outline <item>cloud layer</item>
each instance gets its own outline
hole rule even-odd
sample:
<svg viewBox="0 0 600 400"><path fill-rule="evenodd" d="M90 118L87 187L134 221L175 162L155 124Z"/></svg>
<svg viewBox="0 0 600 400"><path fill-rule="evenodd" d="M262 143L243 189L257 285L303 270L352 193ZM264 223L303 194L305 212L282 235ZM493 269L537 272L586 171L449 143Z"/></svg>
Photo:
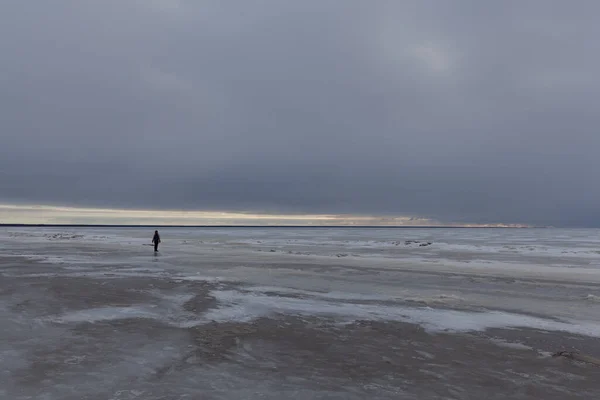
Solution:
<svg viewBox="0 0 600 400"><path fill-rule="evenodd" d="M319 214L414 215L446 221L509 222L600 227L600 188L595 182L600 144L599 88L598 15L600 5L592 1L569 2L545 0L489 2L473 1L320 1L284 2L273 0L241 1L132 0L27 2L11 0L0 3L0 202L8 203L59 204L88 207L212 210Z"/></svg>

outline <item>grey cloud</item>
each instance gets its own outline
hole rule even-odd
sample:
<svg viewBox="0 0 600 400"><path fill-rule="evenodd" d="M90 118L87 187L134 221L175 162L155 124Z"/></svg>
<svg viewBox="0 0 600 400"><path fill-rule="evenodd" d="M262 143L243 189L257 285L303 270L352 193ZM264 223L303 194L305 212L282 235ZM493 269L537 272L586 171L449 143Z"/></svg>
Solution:
<svg viewBox="0 0 600 400"><path fill-rule="evenodd" d="M101 2L61 0L50 2L5 1L0 4L0 201L112 207L383 214L413 214L447 221L502 222L567 225L600 225L600 189L594 184L600 146L597 72L600 66L596 2L532 1L341 1L282 2L273 0L241 1L109 0Z"/></svg>

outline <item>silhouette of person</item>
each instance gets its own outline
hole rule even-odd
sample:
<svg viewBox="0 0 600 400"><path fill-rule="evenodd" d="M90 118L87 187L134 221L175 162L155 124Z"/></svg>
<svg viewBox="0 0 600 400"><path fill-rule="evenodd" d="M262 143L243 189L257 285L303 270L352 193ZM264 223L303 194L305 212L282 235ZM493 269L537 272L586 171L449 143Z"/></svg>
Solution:
<svg viewBox="0 0 600 400"><path fill-rule="evenodd" d="M160 236L157 230L156 230L153 237L152 242L154 245L154 251L157 252L158 250L158 246L161 241Z"/></svg>

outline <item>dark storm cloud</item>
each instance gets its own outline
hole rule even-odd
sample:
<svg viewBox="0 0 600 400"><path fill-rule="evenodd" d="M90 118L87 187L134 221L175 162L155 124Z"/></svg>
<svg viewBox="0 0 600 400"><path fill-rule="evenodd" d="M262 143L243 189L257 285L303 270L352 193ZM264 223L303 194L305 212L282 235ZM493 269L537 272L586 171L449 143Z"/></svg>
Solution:
<svg viewBox="0 0 600 400"><path fill-rule="evenodd" d="M599 101L600 29L595 21L600 5L592 1L364 1L235 1L133 0L28 2L13 0L0 3L0 200L4 202L49 203L86 206L316 213L414 214L448 221L499 222L600 226L600 188L595 182L600 144L598 105Z"/></svg>

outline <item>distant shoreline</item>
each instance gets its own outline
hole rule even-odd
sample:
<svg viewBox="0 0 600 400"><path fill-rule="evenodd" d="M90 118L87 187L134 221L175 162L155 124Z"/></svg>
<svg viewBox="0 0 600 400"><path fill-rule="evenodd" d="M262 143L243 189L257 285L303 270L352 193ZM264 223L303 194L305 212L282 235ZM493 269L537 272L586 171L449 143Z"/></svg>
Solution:
<svg viewBox="0 0 600 400"><path fill-rule="evenodd" d="M276 228L313 229L329 229L333 228L338 229L547 229L550 227L539 227L493 226L462 226L458 225L452 226L388 226L366 225L361 226L357 225L316 225L312 226L302 225L130 225L90 224L0 224L0 227L30 227L51 228L55 227L66 228L268 228L272 229Z"/></svg>

